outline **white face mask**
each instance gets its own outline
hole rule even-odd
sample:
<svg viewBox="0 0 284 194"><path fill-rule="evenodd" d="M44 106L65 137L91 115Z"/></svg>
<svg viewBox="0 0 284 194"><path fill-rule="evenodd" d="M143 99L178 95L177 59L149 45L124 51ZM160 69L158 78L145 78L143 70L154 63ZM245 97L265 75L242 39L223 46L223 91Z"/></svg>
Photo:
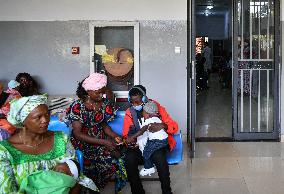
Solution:
<svg viewBox="0 0 284 194"><path fill-rule="evenodd" d="M135 106L133 106L134 109L138 111L141 111L143 107L142 104L141 105Z"/></svg>

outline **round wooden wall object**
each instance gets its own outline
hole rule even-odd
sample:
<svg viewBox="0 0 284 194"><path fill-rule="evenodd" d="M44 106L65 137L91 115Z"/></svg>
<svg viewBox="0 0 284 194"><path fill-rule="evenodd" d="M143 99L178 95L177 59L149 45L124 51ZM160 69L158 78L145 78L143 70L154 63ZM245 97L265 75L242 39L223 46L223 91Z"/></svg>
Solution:
<svg viewBox="0 0 284 194"><path fill-rule="evenodd" d="M107 72L113 76L118 77L120 77L126 75L132 70L133 66L133 58L132 54L128 49L122 48L114 48L110 49L106 52L110 55L113 55L116 62L108 62L104 63L104 66Z"/></svg>

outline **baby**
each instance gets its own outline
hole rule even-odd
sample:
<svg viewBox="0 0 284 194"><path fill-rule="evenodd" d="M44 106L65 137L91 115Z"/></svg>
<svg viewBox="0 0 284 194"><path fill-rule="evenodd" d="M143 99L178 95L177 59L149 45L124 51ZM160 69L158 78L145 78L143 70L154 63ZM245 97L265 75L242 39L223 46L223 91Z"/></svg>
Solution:
<svg viewBox="0 0 284 194"><path fill-rule="evenodd" d="M141 169L140 174L142 176L150 175L155 172L155 169L153 163L150 158L153 153L157 150L162 148L168 146L168 135L163 128L164 127L155 127L155 128L150 124L157 123L162 123L162 122L158 116L158 108L156 104L152 101L148 101L143 107L142 116L144 117L141 119L140 126L141 129L133 136L138 138L137 139L137 143L143 155L144 161L144 168Z"/></svg>
<svg viewBox="0 0 284 194"><path fill-rule="evenodd" d="M79 170L79 165L76 161L69 159L63 159L60 163L55 166L53 170L41 170L31 174L25 179L23 181L20 187L20 191L28 194L32 194L36 193L41 194L52 193L54 192L60 194L66 194L70 193L70 189L74 187L79 176L80 171Z"/></svg>
<svg viewBox="0 0 284 194"><path fill-rule="evenodd" d="M57 164L54 168L53 170L57 172L63 173L67 175L71 176L75 179L78 179L80 172L80 167L78 162L70 159L65 159L61 160L61 163Z"/></svg>

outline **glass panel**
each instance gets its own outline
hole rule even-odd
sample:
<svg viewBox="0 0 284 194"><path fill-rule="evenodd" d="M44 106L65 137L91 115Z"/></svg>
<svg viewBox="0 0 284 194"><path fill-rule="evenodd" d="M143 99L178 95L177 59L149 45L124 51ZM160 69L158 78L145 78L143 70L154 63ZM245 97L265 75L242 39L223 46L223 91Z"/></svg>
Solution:
<svg viewBox="0 0 284 194"><path fill-rule="evenodd" d="M134 48L134 26L110 26L106 27L95 27L94 32L94 37L95 51L94 55L95 65L95 72L105 71L108 78L108 86L111 90L116 91L127 91L133 86L134 82L134 60L133 56Z"/></svg>
<svg viewBox="0 0 284 194"><path fill-rule="evenodd" d="M273 132L273 126L274 90L273 86L274 78L274 8L273 0L239 0L238 3L238 59L238 78L236 79L238 95L237 99L238 107L238 132Z"/></svg>
<svg viewBox="0 0 284 194"><path fill-rule="evenodd" d="M238 3L238 29L239 55L239 59L273 59L274 53L274 3L270 0L239 0Z"/></svg>

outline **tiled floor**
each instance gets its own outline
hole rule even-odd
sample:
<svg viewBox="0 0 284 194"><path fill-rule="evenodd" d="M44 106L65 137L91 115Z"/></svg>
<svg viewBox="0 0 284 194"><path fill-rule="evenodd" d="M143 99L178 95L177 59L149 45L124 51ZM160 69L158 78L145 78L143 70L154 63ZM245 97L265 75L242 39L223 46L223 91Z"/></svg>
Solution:
<svg viewBox="0 0 284 194"><path fill-rule="evenodd" d="M284 194L284 144L275 142L217 142L201 142L196 144L196 156L192 161L187 155L187 150L185 145L183 161L179 164L174 166L170 166L171 176L171 185L174 194ZM160 183L157 181L152 182L144 181L143 184L147 194L161 194ZM109 194L113 193L113 183L111 183L100 193L105 194ZM129 185L127 185L123 191L123 194L131 194Z"/></svg>
<svg viewBox="0 0 284 194"><path fill-rule="evenodd" d="M214 73L210 75L209 85L211 89L200 92L197 96L197 102L198 100L196 111L196 119L197 117L196 126L196 137L232 137L232 97L230 89L222 89L219 80L218 74Z"/></svg>

